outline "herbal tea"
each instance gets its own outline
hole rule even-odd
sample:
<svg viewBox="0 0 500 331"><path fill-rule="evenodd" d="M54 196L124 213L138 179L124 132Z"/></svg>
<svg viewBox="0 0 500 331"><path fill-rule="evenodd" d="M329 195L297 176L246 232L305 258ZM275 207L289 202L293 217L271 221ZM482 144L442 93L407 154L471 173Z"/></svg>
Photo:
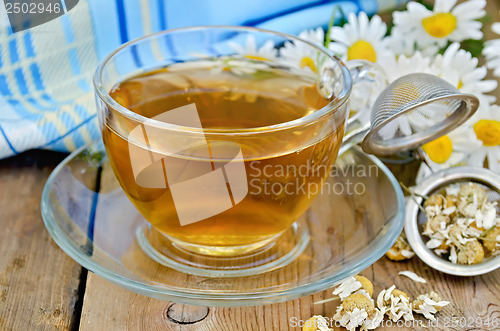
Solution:
<svg viewBox="0 0 500 331"><path fill-rule="evenodd" d="M122 187L136 207L153 226L176 242L215 247L242 246L268 242L286 230L308 207L319 191L335 159L343 137L343 118L329 121L316 120L300 128L289 127L269 131L265 134L255 134L261 130L282 123L297 120L327 105L332 99L322 95L314 80L286 70L277 68L251 73L244 73L225 70L204 69L199 67L179 64L164 69L152 71L126 80L117 85L110 93L111 97L123 106L138 114L151 118L173 109L195 104L203 130L224 129L248 129L236 134L225 133L205 135L207 142L212 148L217 147L224 155L225 142L233 142L240 145L248 190L246 196L232 207L214 216L186 225L181 225L170 187L150 188L138 184L131 165L130 138L119 133L119 128L105 125L103 129L103 137L112 166ZM203 172L208 167L215 169L228 162L229 157L208 158L192 157L197 153L190 151L183 155L167 156L160 162L169 163L169 169L176 169L178 176L186 176L185 162L189 159L191 171ZM191 201L193 206L211 201L207 195L207 201ZM163 141L150 141L151 145L161 145ZM108 116L115 116L111 108ZM137 143L137 148L148 148Z"/></svg>

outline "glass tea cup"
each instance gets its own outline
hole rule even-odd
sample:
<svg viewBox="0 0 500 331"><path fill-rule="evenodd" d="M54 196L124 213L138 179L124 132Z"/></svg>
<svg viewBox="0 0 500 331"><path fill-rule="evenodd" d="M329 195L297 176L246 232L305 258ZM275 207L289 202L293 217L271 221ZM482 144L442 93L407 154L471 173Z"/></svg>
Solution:
<svg viewBox="0 0 500 331"><path fill-rule="evenodd" d="M176 246L188 251L218 257L239 255L251 252L273 242L303 214L320 191L341 146L348 114L348 101L353 80L347 67L324 48L287 34L244 27L215 26L211 27L192 27L160 32L126 43L108 56L98 68L94 77L99 119L104 143L113 170L127 196L150 224Z"/></svg>

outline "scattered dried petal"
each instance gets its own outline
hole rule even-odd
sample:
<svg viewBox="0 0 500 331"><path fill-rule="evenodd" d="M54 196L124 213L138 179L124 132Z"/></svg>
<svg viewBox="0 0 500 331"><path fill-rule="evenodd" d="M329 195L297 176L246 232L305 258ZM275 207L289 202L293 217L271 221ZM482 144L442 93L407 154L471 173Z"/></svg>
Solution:
<svg viewBox="0 0 500 331"><path fill-rule="evenodd" d="M479 263L483 260L484 256L484 250L481 244L477 239L473 239L468 241L462 249L459 249L457 261L460 264L475 264Z"/></svg>
<svg viewBox="0 0 500 331"><path fill-rule="evenodd" d="M443 241L439 239L432 239L426 242L426 246L431 249L437 248L438 247L442 245Z"/></svg>
<svg viewBox="0 0 500 331"><path fill-rule="evenodd" d="M350 277L347 279L338 286L333 292L334 295L338 295L339 296L341 300L345 300L348 296L360 289L362 288L362 284L353 277Z"/></svg>
<svg viewBox="0 0 500 331"><path fill-rule="evenodd" d="M338 321L340 325L344 327L350 331L355 330L358 326L362 326L364 322L367 318L368 314L365 309L354 308L354 310L350 312L343 310L342 305L338 307L336 314L333 317L334 320Z"/></svg>
<svg viewBox="0 0 500 331"><path fill-rule="evenodd" d="M385 313L376 308L372 309L367 311L368 316L367 317L363 325L366 329L371 330L375 329L380 325L382 321Z"/></svg>
<svg viewBox="0 0 500 331"><path fill-rule="evenodd" d="M423 278L419 276L415 273L410 271L403 271L399 272L399 275L402 275L407 277L411 279L416 282L425 283L426 283L426 280Z"/></svg>

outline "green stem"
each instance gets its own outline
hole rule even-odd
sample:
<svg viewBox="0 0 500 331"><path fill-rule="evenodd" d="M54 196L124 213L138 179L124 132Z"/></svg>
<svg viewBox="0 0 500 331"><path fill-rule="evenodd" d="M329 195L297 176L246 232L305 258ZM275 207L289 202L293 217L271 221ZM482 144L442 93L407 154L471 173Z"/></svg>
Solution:
<svg viewBox="0 0 500 331"><path fill-rule="evenodd" d="M491 231L497 227L493 226L491 227L480 234L479 238L483 238L484 237Z"/></svg>
<svg viewBox="0 0 500 331"><path fill-rule="evenodd" d="M400 184L403 189L404 190L411 195L413 195L419 197L420 197L426 200L430 198L429 197L425 195L414 192L413 189L409 188L400 181Z"/></svg>
<svg viewBox="0 0 500 331"><path fill-rule="evenodd" d="M417 205L419 207L420 211L426 214L426 212L424 208L422 206L416 199L416 197L420 197L425 200L429 199L428 198L427 196L416 193L401 182L399 182L404 191L405 191L410 194L410 196Z"/></svg>
<svg viewBox="0 0 500 331"><path fill-rule="evenodd" d="M340 7L339 6L335 6L332 12L328 27L326 34L324 45L327 49L331 41L331 28L333 27L335 19L336 14Z"/></svg>

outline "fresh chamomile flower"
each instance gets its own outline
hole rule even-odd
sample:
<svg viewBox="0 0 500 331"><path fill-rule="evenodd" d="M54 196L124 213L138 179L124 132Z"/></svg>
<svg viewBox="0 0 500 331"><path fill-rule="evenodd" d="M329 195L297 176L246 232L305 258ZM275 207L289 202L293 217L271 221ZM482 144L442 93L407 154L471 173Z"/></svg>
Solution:
<svg viewBox="0 0 500 331"><path fill-rule="evenodd" d="M496 172L500 172L500 106L496 105L482 105L472 119L467 123L473 126L472 127L478 140L482 142L483 145L473 151L468 159L468 163L473 166L482 167L486 158L487 160L489 169Z"/></svg>
<svg viewBox="0 0 500 331"><path fill-rule="evenodd" d="M249 75L254 74L258 71L265 71L269 70L269 65L262 63L255 63L247 60L234 58L230 58L228 59L224 59L216 60L217 65L212 68L211 72L215 74L219 74L223 71L230 71L237 75Z"/></svg>
<svg viewBox="0 0 500 331"><path fill-rule="evenodd" d="M378 15L374 15L370 20L365 12L360 12L358 16L351 12L348 17L348 22L342 27L332 27L330 31L330 37L332 41L328 46L335 54L344 60L350 61L355 60L367 60L376 63L385 56L392 54L386 44L386 40L385 35L388 28ZM373 68L369 70L374 79L358 81L352 91L350 107L351 107L350 119L359 121L361 125L369 122L370 110L376 98L385 86L385 73L381 74L384 69L373 66Z"/></svg>
<svg viewBox="0 0 500 331"><path fill-rule="evenodd" d="M328 46L331 50L344 60L356 60L354 59L367 60L373 62L377 62L386 55L391 53L387 45L385 35L387 30L387 26L378 15L373 16L370 20L365 12L360 12L358 16L351 12L348 17L348 22L342 27L332 27L330 31L330 37L332 41Z"/></svg>
<svg viewBox="0 0 500 331"><path fill-rule="evenodd" d="M401 31L404 35L409 36L416 41L419 48L435 44L441 47L445 46L448 41L462 41L466 39L481 39L483 35L481 31L482 24L477 20L485 15L484 8L486 4L486 0L470 0L456 5L457 0L436 0L432 11L428 9L422 4L415 2L410 2L407 7L407 11L398 11L394 12L393 16L395 27Z"/></svg>
<svg viewBox="0 0 500 331"><path fill-rule="evenodd" d="M482 143L476 136L476 134L470 125L464 124L451 132L423 145L422 149L425 153L427 165L431 168L432 171L437 171L442 169L466 164L469 156L483 146Z"/></svg>
<svg viewBox="0 0 500 331"><path fill-rule="evenodd" d="M404 55L397 56L391 53L383 56L375 66L382 68L379 72L384 74L382 76L386 79L386 83L390 83L403 76L412 73L431 73L431 58L423 56L419 51L408 57ZM360 122L364 123L370 120L370 110L373 105L385 86L380 79L378 81L374 80L365 82L358 83L353 89L351 97L351 109L357 113L353 116L359 115ZM398 129L400 120L402 123L407 119L395 119L386 129L382 130L381 134L387 134L387 138L393 138ZM382 78L381 74L376 78ZM365 93L368 89L371 93Z"/></svg>
<svg viewBox="0 0 500 331"><path fill-rule="evenodd" d="M219 74L224 71L229 71L236 75L249 75L254 74L258 71L265 71L269 70L269 66L267 64L260 62L255 62L245 58L229 56L221 56L223 57L211 58L203 58L199 60L193 61L180 62L169 65L168 69L170 72L186 70L208 70L213 74Z"/></svg>
<svg viewBox="0 0 500 331"><path fill-rule="evenodd" d="M485 42L485 46L482 53L485 56L487 68L494 70L494 75L500 78L500 39L495 39L491 40ZM500 35L500 22L496 22L491 27L492 31L499 35Z"/></svg>
<svg viewBox="0 0 500 331"><path fill-rule="evenodd" d="M280 58L284 63L296 68L306 69L311 71L314 73L318 73L319 69L319 62L320 52L306 43L287 41L280 50ZM319 27L314 30L307 30L300 33L298 37L306 41L323 46L324 38L324 31Z"/></svg>
<svg viewBox="0 0 500 331"><path fill-rule="evenodd" d="M484 103L490 103L495 101L495 97L485 94L494 90L497 86L497 80L484 80L487 73L487 68L483 66L478 68L478 59L472 56L470 52L460 49L460 44L456 41L447 48L443 55L437 55L433 63L439 76L458 88L461 92L474 95L480 99Z"/></svg>
<svg viewBox="0 0 500 331"><path fill-rule="evenodd" d="M277 55L277 50L272 40L268 40L259 47L258 48L256 40L254 35L250 35L246 37L245 45L242 45L233 41L229 41L229 45L237 54L249 59L261 61L269 61L275 59Z"/></svg>
<svg viewBox="0 0 500 331"><path fill-rule="evenodd" d="M438 45L431 45L417 49L417 44L414 35L407 35L401 31L401 29L394 27L391 31L390 35L386 37L388 47L396 56L403 55L410 57L418 51L423 55L427 57L432 57L438 53L439 49Z"/></svg>
<svg viewBox="0 0 500 331"><path fill-rule="evenodd" d="M415 73L422 73L437 74L436 70L431 65L433 59L431 57L425 56L419 51L415 51L412 55L408 56L402 54L398 56L394 55L384 57L379 63L384 69L387 75L389 82L392 82L397 79L408 74Z"/></svg>

